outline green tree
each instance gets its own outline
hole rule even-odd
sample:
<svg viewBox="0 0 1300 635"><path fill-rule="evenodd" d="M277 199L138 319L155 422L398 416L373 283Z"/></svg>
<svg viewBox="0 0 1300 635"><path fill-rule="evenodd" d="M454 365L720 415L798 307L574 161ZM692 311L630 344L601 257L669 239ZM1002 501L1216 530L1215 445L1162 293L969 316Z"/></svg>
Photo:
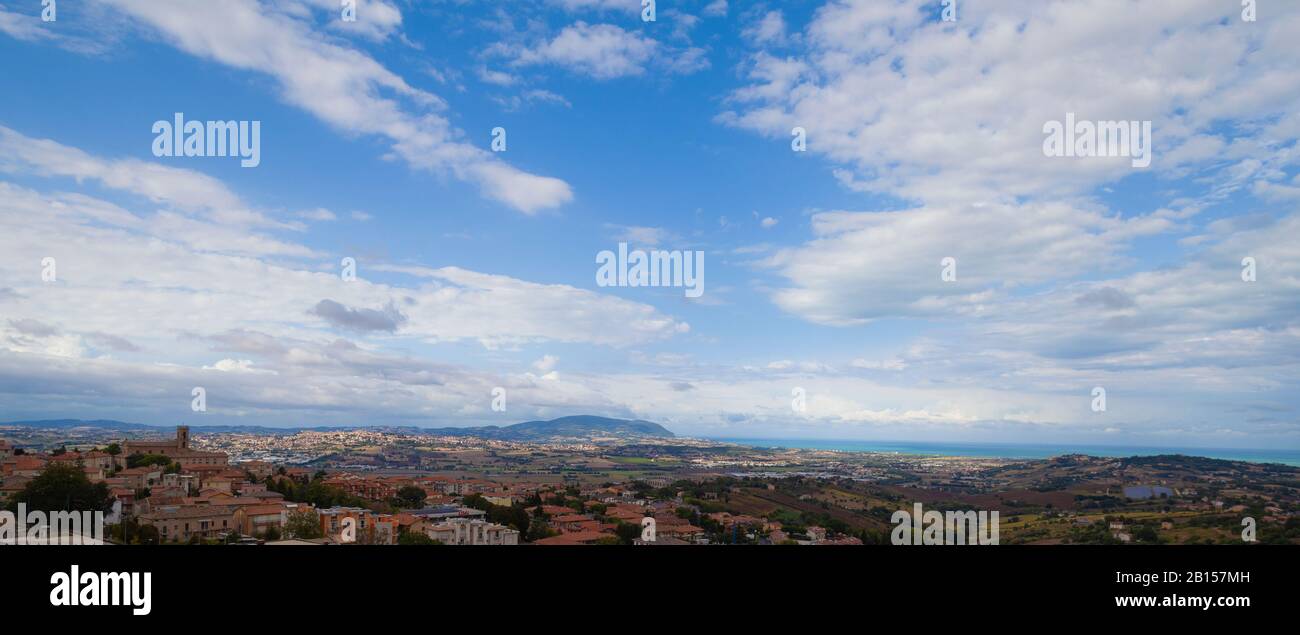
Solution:
<svg viewBox="0 0 1300 635"><path fill-rule="evenodd" d="M422 533L412 531L403 533L399 536L398 545L434 545L442 543L433 539Z"/></svg>
<svg viewBox="0 0 1300 635"><path fill-rule="evenodd" d="M620 523L616 528L615 532L622 544L632 544L634 540L639 539L641 535L642 530L639 525L628 523Z"/></svg>
<svg viewBox="0 0 1300 635"><path fill-rule="evenodd" d="M306 539L321 538L323 534L319 519L315 513L307 510L302 510L290 514L285 523L283 535L289 538Z"/></svg>
<svg viewBox="0 0 1300 635"><path fill-rule="evenodd" d="M418 487L411 485L407 485L399 489L396 496L399 506L409 508L417 508L422 507L427 496L424 490Z"/></svg>
<svg viewBox="0 0 1300 635"><path fill-rule="evenodd" d="M157 466L167 466L172 463L171 459L163 455L155 454L134 454L127 457L127 464L128 468L159 465Z"/></svg>
<svg viewBox="0 0 1300 635"><path fill-rule="evenodd" d="M139 527L135 539L138 544L147 545L155 545L160 543L160 535L156 527L152 525L146 524Z"/></svg>
<svg viewBox="0 0 1300 635"><path fill-rule="evenodd" d="M105 483L92 484L79 466L65 463L52 463L26 485L23 490L13 496L7 506L9 510L16 511L18 504L24 503L29 511L109 511L113 502Z"/></svg>

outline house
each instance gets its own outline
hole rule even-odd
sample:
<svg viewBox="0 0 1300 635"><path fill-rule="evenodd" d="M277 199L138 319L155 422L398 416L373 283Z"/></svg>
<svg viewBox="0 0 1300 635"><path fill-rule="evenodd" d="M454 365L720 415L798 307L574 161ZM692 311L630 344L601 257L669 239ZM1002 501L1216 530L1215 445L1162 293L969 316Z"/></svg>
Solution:
<svg viewBox="0 0 1300 635"><path fill-rule="evenodd" d="M563 533L598 532L601 528L601 524L590 515L584 514L568 514L551 518L550 523L551 526Z"/></svg>
<svg viewBox="0 0 1300 635"><path fill-rule="evenodd" d="M657 524L656 529L657 536L665 536L698 542L704 538L704 529L687 524L683 525L661 525Z"/></svg>
<svg viewBox="0 0 1300 635"><path fill-rule="evenodd" d="M48 459L42 455L33 455L25 454L15 456L5 462L3 475L8 476L24 476L33 477L37 476L45 469Z"/></svg>
<svg viewBox="0 0 1300 635"><path fill-rule="evenodd" d="M591 544L606 538L617 538L612 534L596 531L587 531L564 534L537 540L532 544L541 545L570 545Z"/></svg>
<svg viewBox="0 0 1300 635"><path fill-rule="evenodd" d="M129 487L136 489L144 489L161 483L162 477L162 469L156 466L140 466L142 467L130 468L121 470L117 473L116 478L121 479L125 479Z"/></svg>
<svg viewBox="0 0 1300 635"><path fill-rule="evenodd" d="M86 468L92 468L104 473L111 472L116 466L116 461L111 454L95 450L86 453L74 452L68 452L50 457L50 463L65 463L74 464L79 463Z"/></svg>
<svg viewBox="0 0 1300 635"><path fill-rule="evenodd" d="M109 490L110 495L120 504L120 513L129 516L135 514L135 490L129 488L119 487L114 487Z"/></svg>
<svg viewBox="0 0 1300 635"><path fill-rule="evenodd" d="M260 480L269 477L274 471L274 466L267 461L255 460L240 462L238 466Z"/></svg>
<svg viewBox="0 0 1300 635"><path fill-rule="evenodd" d="M198 477L193 474L171 473L162 475L162 485L166 487L174 487L180 489L186 496L198 490Z"/></svg>
<svg viewBox="0 0 1300 635"><path fill-rule="evenodd" d="M251 536L263 536L272 529L281 531L288 517L288 510L283 504L275 503L269 504L259 503L243 506L244 520L241 530L243 534Z"/></svg>
<svg viewBox="0 0 1300 635"><path fill-rule="evenodd" d="M324 536L337 542L365 544L395 544L398 536L398 519L388 514L378 514L368 509L355 507L334 507L317 510ZM351 532L344 531L351 525Z"/></svg>
<svg viewBox="0 0 1300 635"><path fill-rule="evenodd" d="M244 511L234 506L209 505L156 505L147 513L138 516L139 523L154 526L159 530L160 541L175 542L187 542L194 538L207 539L215 539L220 538L231 532L238 532L243 524Z"/></svg>
<svg viewBox="0 0 1300 635"><path fill-rule="evenodd" d="M511 494L493 493L483 494L483 498L488 502L494 505L505 506L511 506L518 500L517 497Z"/></svg>
<svg viewBox="0 0 1300 635"><path fill-rule="evenodd" d="M11 497L24 490L26 486L34 477L13 475L0 478L0 504L6 503Z"/></svg>
<svg viewBox="0 0 1300 635"><path fill-rule="evenodd" d="M517 545L519 541L519 531L479 519L453 518L441 523L426 527L424 533L432 539L448 545Z"/></svg>

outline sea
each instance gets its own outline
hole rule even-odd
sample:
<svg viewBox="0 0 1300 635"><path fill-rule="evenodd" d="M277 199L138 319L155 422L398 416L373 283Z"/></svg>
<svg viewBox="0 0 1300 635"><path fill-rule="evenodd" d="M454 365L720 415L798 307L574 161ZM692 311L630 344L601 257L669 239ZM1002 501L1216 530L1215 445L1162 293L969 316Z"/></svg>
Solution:
<svg viewBox="0 0 1300 635"><path fill-rule="evenodd" d="M1104 457L1122 457L1173 454L1260 463L1278 463L1300 467L1300 449L1258 449L1130 446L1118 445L997 444L989 443L860 441L857 440L718 438L712 440L766 448L783 448L892 453L911 455L940 456L958 456L1019 459L1040 459L1069 454L1082 454Z"/></svg>

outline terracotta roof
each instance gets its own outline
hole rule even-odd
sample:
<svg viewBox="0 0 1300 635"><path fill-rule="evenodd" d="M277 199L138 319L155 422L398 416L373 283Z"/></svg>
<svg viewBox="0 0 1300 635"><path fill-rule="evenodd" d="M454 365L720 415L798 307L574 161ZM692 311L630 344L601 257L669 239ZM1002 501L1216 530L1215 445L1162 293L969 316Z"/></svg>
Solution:
<svg viewBox="0 0 1300 635"><path fill-rule="evenodd" d="M602 538L615 535L609 533L590 531L586 531L560 535L537 540L532 544L543 545L571 545L584 544L598 540Z"/></svg>
<svg viewBox="0 0 1300 635"><path fill-rule="evenodd" d="M282 505L278 504L266 504L264 505L250 505L245 508L245 513L250 516L258 516L262 515L279 514L287 509Z"/></svg>
<svg viewBox="0 0 1300 635"><path fill-rule="evenodd" d="M149 513L140 515L140 519L155 520L163 520L183 518L197 518L217 516L228 516L233 514L236 508L223 506L201 505L188 505L175 508L156 508Z"/></svg>

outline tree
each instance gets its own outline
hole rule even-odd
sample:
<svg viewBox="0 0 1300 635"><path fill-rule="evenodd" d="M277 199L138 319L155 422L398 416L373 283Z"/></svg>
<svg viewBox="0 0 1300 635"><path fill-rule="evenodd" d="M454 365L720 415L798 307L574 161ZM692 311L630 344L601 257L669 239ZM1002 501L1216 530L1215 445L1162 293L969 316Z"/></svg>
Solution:
<svg viewBox="0 0 1300 635"><path fill-rule="evenodd" d="M410 508L417 508L422 507L427 496L424 490L416 486L408 485L399 489L396 496L399 506Z"/></svg>
<svg viewBox="0 0 1300 635"><path fill-rule="evenodd" d="M412 531L401 533L398 540L398 545L434 545L442 543L427 536L426 534Z"/></svg>
<svg viewBox="0 0 1300 635"><path fill-rule="evenodd" d="M628 523L619 523L615 531L620 540L621 544L633 544L633 541L641 537L642 529L639 525Z"/></svg>
<svg viewBox="0 0 1300 635"><path fill-rule="evenodd" d="M289 514L284 526L284 536L289 538L306 539L321 538L323 534L318 516L313 512L306 509Z"/></svg>
<svg viewBox="0 0 1300 635"><path fill-rule="evenodd" d="M107 445L105 449L105 452L113 456L118 456L121 452L121 445L115 442Z"/></svg>
<svg viewBox="0 0 1300 635"><path fill-rule="evenodd" d="M160 543L160 536L156 527L149 524L139 526L136 540L139 544L146 545L155 545Z"/></svg>
<svg viewBox="0 0 1300 635"><path fill-rule="evenodd" d="M155 454L134 454L127 457L127 464L128 468L132 468L146 466L168 466L173 462L170 458L163 455Z"/></svg>
<svg viewBox="0 0 1300 635"><path fill-rule="evenodd" d="M13 496L7 506L9 510L16 511L19 503L24 503L29 511L110 511L114 499L109 494L107 485L103 483L92 484L81 468L75 465L63 463L52 463L26 485L23 490Z"/></svg>

